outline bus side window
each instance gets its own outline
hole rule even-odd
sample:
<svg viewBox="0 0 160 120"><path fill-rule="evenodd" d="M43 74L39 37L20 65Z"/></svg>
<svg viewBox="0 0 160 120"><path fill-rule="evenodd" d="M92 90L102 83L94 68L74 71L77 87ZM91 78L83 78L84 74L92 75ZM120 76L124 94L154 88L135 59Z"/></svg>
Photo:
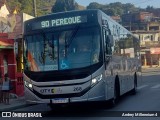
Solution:
<svg viewBox="0 0 160 120"><path fill-rule="evenodd" d="M112 50L111 45L112 47L111 43L111 39L110 38L111 34L110 36L106 28L103 28L104 44L105 50L105 54L107 55L111 55L112 54Z"/></svg>

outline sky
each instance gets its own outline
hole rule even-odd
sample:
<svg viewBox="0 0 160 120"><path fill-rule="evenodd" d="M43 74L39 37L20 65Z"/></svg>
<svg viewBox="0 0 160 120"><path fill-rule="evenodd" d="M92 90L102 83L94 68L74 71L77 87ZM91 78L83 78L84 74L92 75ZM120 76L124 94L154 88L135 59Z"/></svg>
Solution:
<svg viewBox="0 0 160 120"><path fill-rule="evenodd" d="M80 5L87 6L90 4L88 3L95 2L102 4L107 4L116 2L120 2L124 4L126 3L130 3L136 6L136 7L145 8L148 6L153 6L155 8L160 8L160 0L74 0Z"/></svg>

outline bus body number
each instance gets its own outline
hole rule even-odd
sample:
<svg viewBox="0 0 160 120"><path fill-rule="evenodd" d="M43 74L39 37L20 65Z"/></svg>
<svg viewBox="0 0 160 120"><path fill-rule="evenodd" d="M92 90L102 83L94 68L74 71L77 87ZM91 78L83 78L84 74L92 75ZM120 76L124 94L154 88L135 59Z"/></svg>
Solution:
<svg viewBox="0 0 160 120"><path fill-rule="evenodd" d="M82 91L82 87L74 87L73 91Z"/></svg>

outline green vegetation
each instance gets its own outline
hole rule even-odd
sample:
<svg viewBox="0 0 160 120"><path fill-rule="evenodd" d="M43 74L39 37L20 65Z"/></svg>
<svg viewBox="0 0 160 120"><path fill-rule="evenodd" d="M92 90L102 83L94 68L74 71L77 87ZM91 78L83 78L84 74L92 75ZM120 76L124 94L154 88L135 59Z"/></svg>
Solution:
<svg viewBox="0 0 160 120"><path fill-rule="evenodd" d="M39 16L51 13L52 11L53 13L65 11L76 10L86 9L85 7L78 5L79 4L74 1L76 0L36 0L37 15ZM91 2L87 7L87 9L99 9L103 11L107 14L111 16L119 15L120 16L125 13L131 12L147 11L151 12L156 9L151 6L149 6L145 9L138 8L134 6L135 5L129 3L123 4L121 2L117 2L108 4L100 4L95 2ZM6 0L7 4L11 10L12 11L16 8L19 13L25 12L26 13L32 15L34 15L33 10L33 0Z"/></svg>
<svg viewBox="0 0 160 120"><path fill-rule="evenodd" d="M16 8L18 12L18 13L22 13L24 12L33 16L34 15L33 10L33 0L6 0L7 4L11 10L12 11ZM39 16L51 13L51 9L54 4L55 4L56 0L36 0L37 15Z"/></svg>
<svg viewBox="0 0 160 120"><path fill-rule="evenodd" d="M105 5L94 2L93 2L88 5L90 6L87 6L87 9L99 9L106 13L107 14L111 16L119 15L120 16L125 13L139 11L140 9L141 8L137 8L133 5L129 3L125 4L123 4L119 2L112 3L108 4Z"/></svg>
<svg viewBox="0 0 160 120"><path fill-rule="evenodd" d="M76 0L58 0L54 3L56 4L52 7L52 12L56 13L54 12L60 12L74 10L78 10L78 4L74 1Z"/></svg>

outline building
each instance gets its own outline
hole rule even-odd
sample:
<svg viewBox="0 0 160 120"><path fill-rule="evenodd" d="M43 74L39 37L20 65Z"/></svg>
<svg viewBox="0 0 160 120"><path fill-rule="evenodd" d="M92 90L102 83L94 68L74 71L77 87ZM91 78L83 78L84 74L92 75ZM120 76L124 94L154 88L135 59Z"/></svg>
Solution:
<svg viewBox="0 0 160 120"><path fill-rule="evenodd" d="M119 16L111 16L112 19L119 23L121 23L121 17Z"/></svg>
<svg viewBox="0 0 160 120"><path fill-rule="evenodd" d="M139 37L139 38L141 42L140 41L141 51L141 56L142 66L160 66L160 31L140 31L136 30L138 31L133 31L134 34L138 37Z"/></svg>
<svg viewBox="0 0 160 120"><path fill-rule="evenodd" d="M135 13L129 13L122 15L122 25L127 29L131 31L140 30L147 30L147 26L148 22L150 22L152 20L153 16L153 14L148 12L137 12Z"/></svg>
<svg viewBox="0 0 160 120"><path fill-rule="evenodd" d="M23 26L23 22L28 19L33 18L33 17L23 13L24 14L17 14L17 12L16 10L10 11L7 5L6 4L5 0L0 0L0 72L3 79L5 73L8 73L14 87L14 89L10 92L17 94L18 96L22 96L24 91L24 86L22 76L23 65L22 64L22 42Z"/></svg>
<svg viewBox="0 0 160 120"><path fill-rule="evenodd" d="M7 72L9 76L15 89L11 90L13 91L11 92L16 93L16 88L15 88L16 84L16 62L14 52L14 39L12 38L9 39L8 36L8 32L12 32L14 27L15 18L15 14L10 14L10 10L9 12L7 5L6 6L5 1L0 1L0 73L2 77L2 79ZM10 19L11 18L13 19Z"/></svg>
<svg viewBox="0 0 160 120"><path fill-rule="evenodd" d="M153 17L153 13L147 12L136 12L134 13L130 13L124 14L122 15L122 19L123 23L127 23L132 22L132 23L145 22L151 21L151 20Z"/></svg>
<svg viewBox="0 0 160 120"><path fill-rule="evenodd" d="M8 34L6 33L0 33L0 73L3 79L4 77L4 76L7 72L9 76L12 81L12 85L13 83L15 87L16 75L16 62L14 54L14 40L12 39L8 39ZM11 92L15 92L13 93L17 92L15 91L17 89L15 89Z"/></svg>
<svg viewBox="0 0 160 120"><path fill-rule="evenodd" d="M132 13L124 14L122 17L123 24L127 29L131 31L139 38L141 47L141 54L142 66L160 66L160 18L153 13L147 12L140 12L138 13Z"/></svg>
<svg viewBox="0 0 160 120"><path fill-rule="evenodd" d="M154 31L158 31L159 33L160 27L160 21L150 21L152 22L148 22L146 25L147 31L152 31L150 32Z"/></svg>

